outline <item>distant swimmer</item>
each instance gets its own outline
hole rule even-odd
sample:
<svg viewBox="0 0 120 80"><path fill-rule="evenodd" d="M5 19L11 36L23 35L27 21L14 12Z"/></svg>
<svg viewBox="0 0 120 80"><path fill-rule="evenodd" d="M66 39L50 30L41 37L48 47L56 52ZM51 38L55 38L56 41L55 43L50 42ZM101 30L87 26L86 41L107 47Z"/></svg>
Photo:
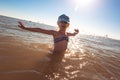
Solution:
<svg viewBox="0 0 120 80"><path fill-rule="evenodd" d="M78 29L74 29L74 33L70 33L66 32L67 28L69 27L70 21L69 17L64 14L63 14L59 16L58 19L57 24L59 28L59 30L57 31L53 30L49 30L38 28L29 28L25 27L23 23L19 21L18 23L20 24L18 26L23 29L26 30L34 32L44 33L45 34L52 35L54 40L54 45L53 54L64 53L66 51L69 39L69 36L74 36L79 33L79 30Z"/></svg>

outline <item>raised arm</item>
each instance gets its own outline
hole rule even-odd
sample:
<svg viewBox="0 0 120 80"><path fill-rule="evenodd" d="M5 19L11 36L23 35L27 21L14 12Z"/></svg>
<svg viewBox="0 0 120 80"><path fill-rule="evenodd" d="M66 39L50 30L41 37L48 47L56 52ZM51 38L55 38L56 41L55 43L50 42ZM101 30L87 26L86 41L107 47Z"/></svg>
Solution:
<svg viewBox="0 0 120 80"><path fill-rule="evenodd" d="M67 33L68 36L74 36L79 33L79 30L78 29L74 29L75 32L73 33Z"/></svg>
<svg viewBox="0 0 120 80"><path fill-rule="evenodd" d="M39 28L29 28L25 27L23 23L19 21L18 23L20 24L18 26L23 29L26 30L34 32L38 32L50 35L54 35L55 31L53 30L47 30Z"/></svg>

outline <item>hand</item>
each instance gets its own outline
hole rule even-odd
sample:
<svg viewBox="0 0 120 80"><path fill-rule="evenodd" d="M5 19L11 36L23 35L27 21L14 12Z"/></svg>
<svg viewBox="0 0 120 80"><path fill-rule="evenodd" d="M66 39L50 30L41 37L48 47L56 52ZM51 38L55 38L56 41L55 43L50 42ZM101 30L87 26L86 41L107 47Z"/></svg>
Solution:
<svg viewBox="0 0 120 80"><path fill-rule="evenodd" d="M20 24L17 26L23 29L25 29L25 28L24 24L20 21L18 23Z"/></svg>
<svg viewBox="0 0 120 80"><path fill-rule="evenodd" d="M78 34L79 32L79 30L78 29L74 29L75 33Z"/></svg>

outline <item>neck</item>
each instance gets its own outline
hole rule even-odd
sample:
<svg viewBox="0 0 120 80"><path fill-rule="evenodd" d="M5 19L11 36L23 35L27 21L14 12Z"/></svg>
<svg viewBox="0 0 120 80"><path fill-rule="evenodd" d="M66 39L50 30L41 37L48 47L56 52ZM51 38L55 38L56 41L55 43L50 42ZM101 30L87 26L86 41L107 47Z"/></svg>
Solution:
<svg viewBox="0 0 120 80"><path fill-rule="evenodd" d="M66 30L59 30L60 33L65 34Z"/></svg>

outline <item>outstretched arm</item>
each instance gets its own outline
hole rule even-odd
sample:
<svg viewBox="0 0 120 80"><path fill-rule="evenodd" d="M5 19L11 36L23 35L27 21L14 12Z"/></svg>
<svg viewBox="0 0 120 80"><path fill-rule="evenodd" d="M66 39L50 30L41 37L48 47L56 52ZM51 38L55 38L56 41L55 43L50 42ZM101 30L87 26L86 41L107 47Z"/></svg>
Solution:
<svg viewBox="0 0 120 80"><path fill-rule="evenodd" d="M74 36L79 33L79 30L78 29L74 29L75 32L73 33L67 33L68 36Z"/></svg>
<svg viewBox="0 0 120 80"><path fill-rule="evenodd" d="M19 21L18 23L20 24L18 26L23 29L26 30L34 32L38 32L46 34L53 35L55 31L51 30L47 30L39 28L29 28L25 27L23 23Z"/></svg>

